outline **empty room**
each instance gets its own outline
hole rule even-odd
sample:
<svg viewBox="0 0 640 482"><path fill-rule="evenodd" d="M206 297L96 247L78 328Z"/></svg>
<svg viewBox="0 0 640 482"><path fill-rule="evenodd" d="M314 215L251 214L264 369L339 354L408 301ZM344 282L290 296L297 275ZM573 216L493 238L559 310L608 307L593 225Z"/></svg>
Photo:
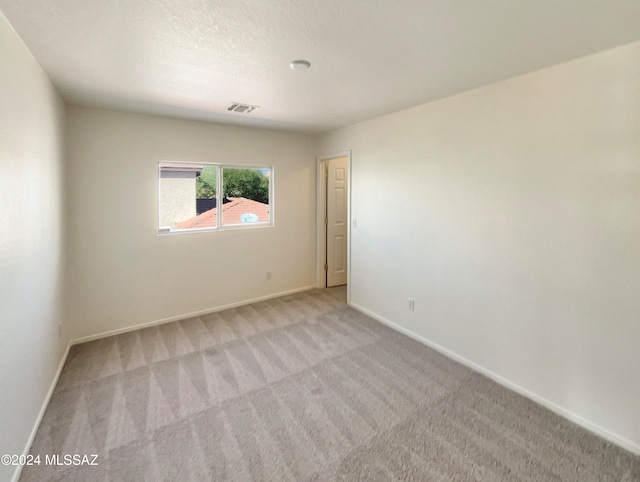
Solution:
<svg viewBox="0 0 640 482"><path fill-rule="evenodd" d="M636 0L542 0L535 2L487 0L314 1L308 0L133 0L126 2L59 0L0 0L0 481L246 481L251 480L640 481L640 3Z"/></svg>

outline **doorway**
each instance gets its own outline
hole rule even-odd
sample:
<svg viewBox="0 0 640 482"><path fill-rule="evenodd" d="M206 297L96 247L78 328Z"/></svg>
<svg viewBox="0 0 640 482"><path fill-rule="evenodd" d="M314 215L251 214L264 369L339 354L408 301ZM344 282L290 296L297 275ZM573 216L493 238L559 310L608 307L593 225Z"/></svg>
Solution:
<svg viewBox="0 0 640 482"><path fill-rule="evenodd" d="M318 280L317 284L319 288L348 285L350 260L350 245L349 241L350 229L350 163L351 158L350 153L343 153L319 159L318 166L318 265Z"/></svg>

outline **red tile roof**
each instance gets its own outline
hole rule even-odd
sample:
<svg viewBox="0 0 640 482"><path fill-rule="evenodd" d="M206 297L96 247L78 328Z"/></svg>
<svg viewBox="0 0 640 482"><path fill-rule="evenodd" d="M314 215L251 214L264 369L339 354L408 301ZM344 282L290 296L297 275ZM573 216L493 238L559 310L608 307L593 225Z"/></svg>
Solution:
<svg viewBox="0 0 640 482"><path fill-rule="evenodd" d="M241 219L241 215L249 213L254 214L259 218L256 222L269 222L269 205L255 201L243 198L229 198L229 202L223 204L222 211L222 225L244 224ZM217 208L214 208L199 215L176 224L178 229L205 228L213 228L217 226Z"/></svg>

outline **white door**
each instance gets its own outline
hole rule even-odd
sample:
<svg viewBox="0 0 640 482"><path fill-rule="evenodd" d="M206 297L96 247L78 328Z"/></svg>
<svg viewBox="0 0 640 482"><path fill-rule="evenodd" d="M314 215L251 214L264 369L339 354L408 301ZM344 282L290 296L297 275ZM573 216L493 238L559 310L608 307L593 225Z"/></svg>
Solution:
<svg viewBox="0 0 640 482"><path fill-rule="evenodd" d="M347 284L347 221L348 161L347 156L327 161L327 264L327 287L343 285Z"/></svg>

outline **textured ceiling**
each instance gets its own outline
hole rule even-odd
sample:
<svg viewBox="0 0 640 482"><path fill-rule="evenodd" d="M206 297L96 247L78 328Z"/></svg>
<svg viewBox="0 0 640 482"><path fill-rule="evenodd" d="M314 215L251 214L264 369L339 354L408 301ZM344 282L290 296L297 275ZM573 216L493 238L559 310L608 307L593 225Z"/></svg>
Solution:
<svg viewBox="0 0 640 482"><path fill-rule="evenodd" d="M640 0L183 0L0 0L0 8L66 99L70 102L228 123L319 131L338 127L487 84L640 39ZM231 101L260 105L260 109L246 115L225 111ZM310 71L293 72L287 64L294 59L308 59L312 64Z"/></svg>

